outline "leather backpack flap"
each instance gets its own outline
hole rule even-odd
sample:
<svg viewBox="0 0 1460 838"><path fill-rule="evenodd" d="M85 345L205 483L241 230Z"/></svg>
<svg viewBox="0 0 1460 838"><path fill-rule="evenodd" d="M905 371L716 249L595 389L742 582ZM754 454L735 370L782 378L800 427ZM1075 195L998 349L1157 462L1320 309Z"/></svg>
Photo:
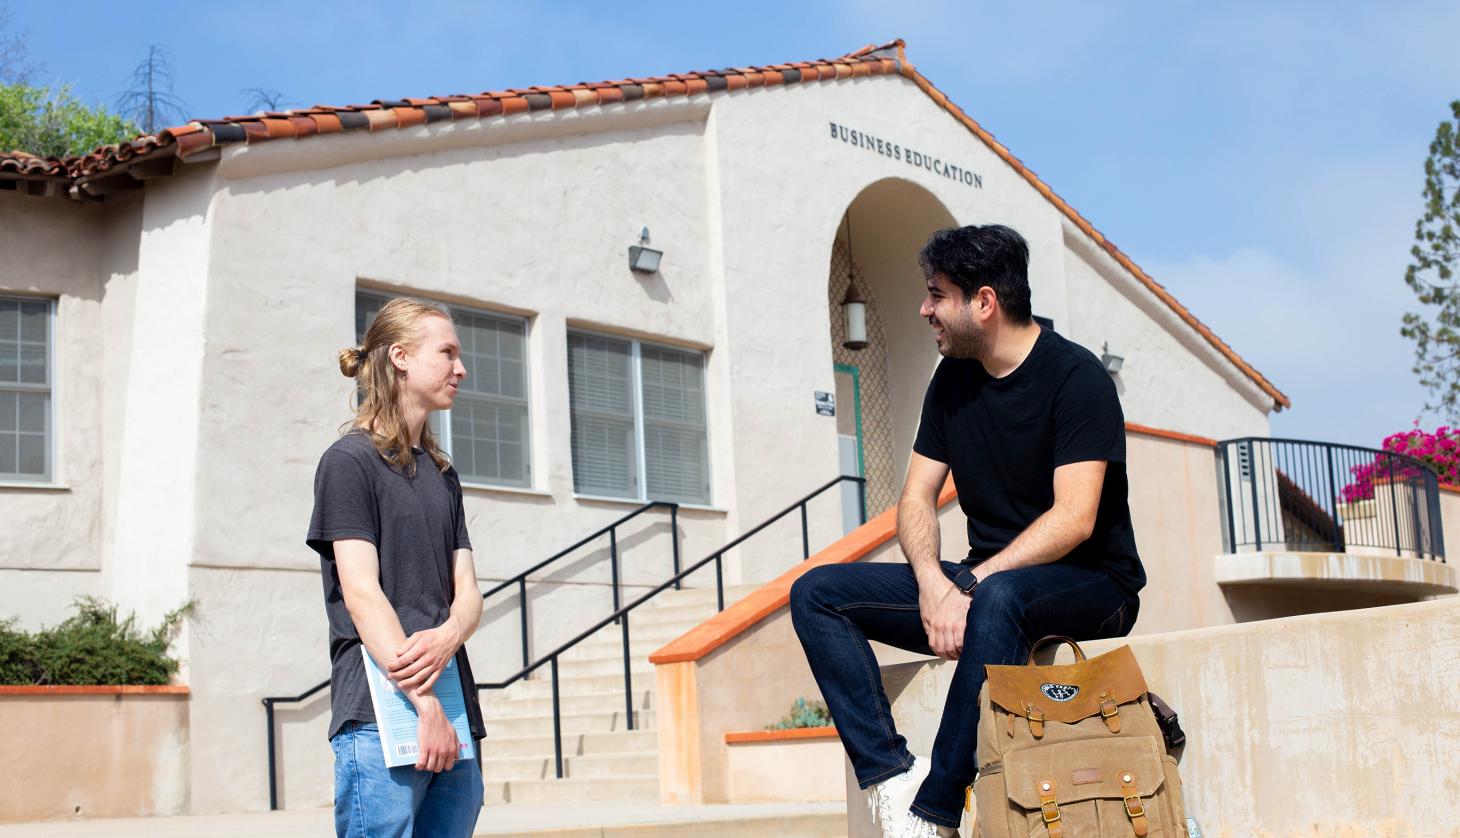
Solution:
<svg viewBox="0 0 1460 838"><path fill-rule="evenodd" d="M1166 774L1156 741L1148 737L1114 737L1071 741L1039 748L1030 748L1007 754L1003 766L1004 787L1009 801L1028 812L1041 809L1040 786L1046 779L1051 780L1058 805L1065 806L1093 799L1121 800L1129 795L1128 788L1142 799L1150 799L1163 785Z"/></svg>
<svg viewBox="0 0 1460 838"><path fill-rule="evenodd" d="M1149 690L1130 646L1124 646L1085 661L1062 665L1038 666L986 666L989 699L1008 712L1026 718L1031 718L1031 709L1038 721L1056 721L1071 725L1100 714L1111 706L1133 703L1144 697Z"/></svg>

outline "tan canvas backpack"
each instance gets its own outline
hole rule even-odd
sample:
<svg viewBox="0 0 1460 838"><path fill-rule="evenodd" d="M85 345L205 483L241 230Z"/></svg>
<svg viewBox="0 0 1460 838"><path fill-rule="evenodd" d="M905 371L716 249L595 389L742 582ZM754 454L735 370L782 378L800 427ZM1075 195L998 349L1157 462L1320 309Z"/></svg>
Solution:
<svg viewBox="0 0 1460 838"><path fill-rule="evenodd" d="M1088 660L1077 644L1066 637L1047 637L1036 643L1026 666L987 666L988 679L980 694L981 717L977 734L978 775L971 792L977 803L977 824L982 838L1107 838L1132 835L1153 838L1184 838L1186 831L1180 779L1151 706L1144 678L1129 645ZM1034 652L1048 642L1064 642L1074 648L1075 664L1034 666Z"/></svg>

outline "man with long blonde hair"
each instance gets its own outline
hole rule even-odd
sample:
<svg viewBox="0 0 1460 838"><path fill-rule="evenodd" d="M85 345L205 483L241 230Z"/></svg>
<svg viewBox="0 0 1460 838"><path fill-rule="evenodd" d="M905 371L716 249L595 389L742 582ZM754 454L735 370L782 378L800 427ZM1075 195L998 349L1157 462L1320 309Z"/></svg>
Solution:
<svg viewBox="0 0 1460 838"><path fill-rule="evenodd" d="M460 759L486 734L464 643L476 628L483 608L465 519L459 478L433 437L427 422L430 412L450 408L465 373L455 329L444 311L423 301L397 297L384 305L366 332L363 345L340 351L340 371L359 385L359 404L347 431L322 455L315 478L315 503L307 542L320 556L330 636L332 716L328 733L335 753L335 823L340 838L387 836L470 836L482 805L483 789L479 759ZM408 698L417 712L418 758L414 766L386 767L361 652L360 645ZM450 661L456 661L473 744L460 743L433 687Z"/></svg>

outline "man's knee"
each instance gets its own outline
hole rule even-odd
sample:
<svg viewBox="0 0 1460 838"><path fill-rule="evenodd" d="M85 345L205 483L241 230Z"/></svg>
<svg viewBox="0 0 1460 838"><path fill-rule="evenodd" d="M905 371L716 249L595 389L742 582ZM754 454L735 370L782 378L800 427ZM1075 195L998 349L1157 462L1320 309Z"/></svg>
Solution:
<svg viewBox="0 0 1460 838"><path fill-rule="evenodd" d="M968 631L974 630L976 626L989 620L1021 620L1024 611L1026 591L1006 574L998 573L990 576L977 586L973 595L966 627Z"/></svg>
<svg viewBox="0 0 1460 838"><path fill-rule="evenodd" d="M793 615L806 612L824 599L823 593L830 581L828 577L837 569L833 565L824 565L813 568L801 576L793 583L790 593L790 605Z"/></svg>

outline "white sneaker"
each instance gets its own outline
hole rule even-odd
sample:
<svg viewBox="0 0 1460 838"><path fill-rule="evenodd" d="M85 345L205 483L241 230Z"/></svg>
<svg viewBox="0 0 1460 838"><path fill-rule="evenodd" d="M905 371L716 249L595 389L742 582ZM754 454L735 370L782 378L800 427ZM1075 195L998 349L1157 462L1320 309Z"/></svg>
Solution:
<svg viewBox="0 0 1460 838"><path fill-rule="evenodd" d="M910 807L920 787L930 770L930 759L914 757L912 765L908 770L869 787L867 801L875 822L880 823L883 838L902 838L906 836L916 836L921 833L907 831L915 826L915 822L926 824L930 827L934 825L912 814Z"/></svg>
<svg viewBox="0 0 1460 838"><path fill-rule="evenodd" d="M914 813L909 812L903 827L903 831L898 834L898 838L958 838L959 834L957 829L938 825L926 820Z"/></svg>

